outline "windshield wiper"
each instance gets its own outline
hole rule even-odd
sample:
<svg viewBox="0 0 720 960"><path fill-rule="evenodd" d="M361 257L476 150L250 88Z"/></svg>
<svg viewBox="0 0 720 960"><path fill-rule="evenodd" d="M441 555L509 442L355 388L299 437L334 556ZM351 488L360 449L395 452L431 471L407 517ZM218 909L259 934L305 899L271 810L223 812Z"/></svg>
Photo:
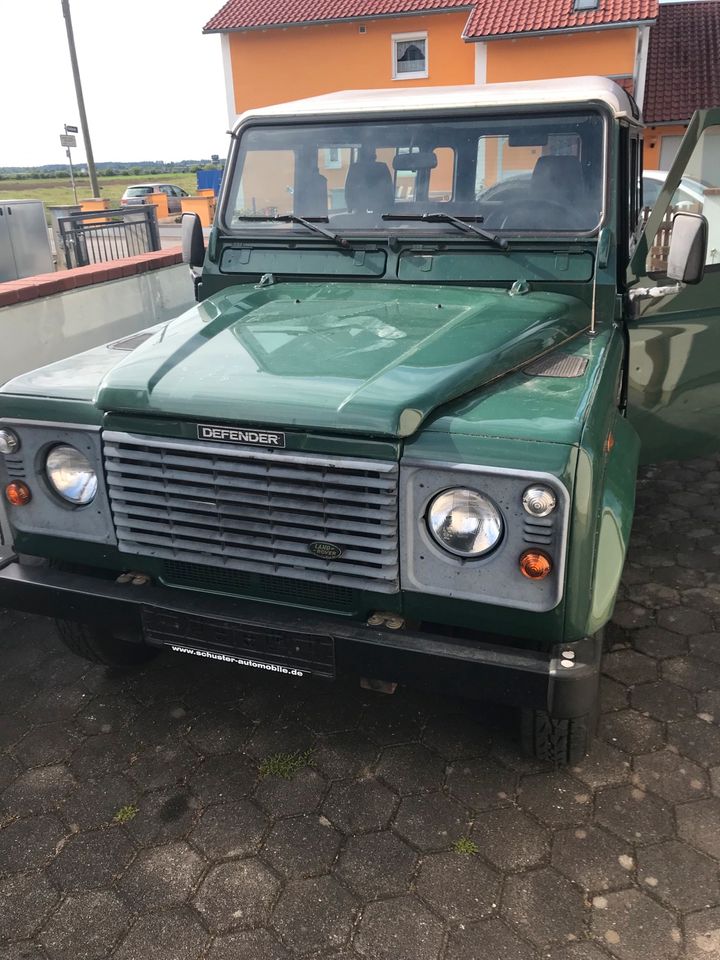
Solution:
<svg viewBox="0 0 720 960"><path fill-rule="evenodd" d="M463 231L477 235L501 249L508 250L510 245L507 240L471 224L476 223L483 223L484 217L478 216L460 218L444 213L438 213L425 213L416 215L384 214L381 220L388 221L400 221L443 222L452 224Z"/></svg>
<svg viewBox="0 0 720 960"><path fill-rule="evenodd" d="M320 222L329 222L329 217L305 218L292 214L269 216L238 216L233 218L240 221L261 222L278 222L297 223L329 239L344 249L350 248L350 243L344 238L335 233L320 226Z"/></svg>

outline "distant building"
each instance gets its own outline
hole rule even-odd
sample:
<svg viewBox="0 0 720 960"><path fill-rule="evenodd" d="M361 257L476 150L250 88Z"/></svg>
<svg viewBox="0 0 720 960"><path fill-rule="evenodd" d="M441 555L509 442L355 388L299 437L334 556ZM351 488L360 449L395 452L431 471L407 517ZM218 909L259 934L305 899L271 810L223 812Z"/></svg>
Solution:
<svg viewBox="0 0 720 960"><path fill-rule="evenodd" d="M720 102L720 1L658 4L658 0L558 0L532 3L527 0L229 0L203 29L207 33L221 33L230 120L248 108L316 95L340 89L391 87L396 84L435 85L487 83L594 74L612 77L634 95L652 126L647 142L646 168L665 167L674 155L693 108Z"/></svg>

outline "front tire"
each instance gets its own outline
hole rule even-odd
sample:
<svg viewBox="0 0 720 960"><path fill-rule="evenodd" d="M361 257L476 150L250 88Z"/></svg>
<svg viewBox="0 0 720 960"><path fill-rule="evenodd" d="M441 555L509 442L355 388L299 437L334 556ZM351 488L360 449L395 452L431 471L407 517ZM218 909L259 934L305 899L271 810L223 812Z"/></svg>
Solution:
<svg viewBox="0 0 720 960"><path fill-rule="evenodd" d="M73 653L93 663L116 668L131 668L143 664L157 656L159 651L142 643L134 643L111 634L104 628L68 620L55 619L55 623L58 634L64 645Z"/></svg>
<svg viewBox="0 0 720 960"><path fill-rule="evenodd" d="M567 719L558 719L550 717L546 711L523 709L521 721L521 732L523 748L526 753L540 760L546 761L557 766L571 766L580 763L590 751L597 729L597 712L577 718Z"/></svg>

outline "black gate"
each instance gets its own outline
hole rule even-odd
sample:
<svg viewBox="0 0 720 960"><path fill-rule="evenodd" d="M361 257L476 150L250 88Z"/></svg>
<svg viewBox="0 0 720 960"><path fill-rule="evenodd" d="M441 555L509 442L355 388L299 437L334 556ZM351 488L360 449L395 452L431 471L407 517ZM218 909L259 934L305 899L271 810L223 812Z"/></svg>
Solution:
<svg viewBox="0 0 720 960"><path fill-rule="evenodd" d="M153 203L117 209L83 212L60 218L58 224L67 269L121 259L161 249L156 209Z"/></svg>

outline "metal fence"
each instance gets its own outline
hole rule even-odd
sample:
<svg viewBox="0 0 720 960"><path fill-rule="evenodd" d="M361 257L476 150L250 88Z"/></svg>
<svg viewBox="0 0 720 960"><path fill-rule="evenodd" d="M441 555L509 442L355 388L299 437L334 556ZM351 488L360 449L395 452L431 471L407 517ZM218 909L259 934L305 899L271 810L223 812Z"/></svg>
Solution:
<svg viewBox="0 0 720 960"><path fill-rule="evenodd" d="M118 209L102 210L72 214L58 220L59 231L67 269L91 264L116 260L161 249L155 205L148 204Z"/></svg>

